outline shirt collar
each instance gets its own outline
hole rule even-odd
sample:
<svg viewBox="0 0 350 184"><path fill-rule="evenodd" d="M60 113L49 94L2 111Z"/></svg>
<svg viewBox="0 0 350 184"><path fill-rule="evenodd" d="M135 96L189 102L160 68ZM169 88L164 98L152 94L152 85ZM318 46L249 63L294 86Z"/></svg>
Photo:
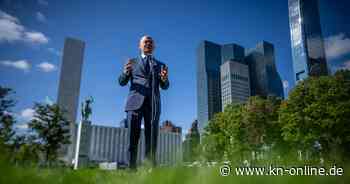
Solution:
<svg viewBox="0 0 350 184"><path fill-rule="evenodd" d="M142 51L141 54L142 59L146 59L144 58L148 55L145 55ZM150 54L151 57L154 57L152 56L154 55Z"/></svg>

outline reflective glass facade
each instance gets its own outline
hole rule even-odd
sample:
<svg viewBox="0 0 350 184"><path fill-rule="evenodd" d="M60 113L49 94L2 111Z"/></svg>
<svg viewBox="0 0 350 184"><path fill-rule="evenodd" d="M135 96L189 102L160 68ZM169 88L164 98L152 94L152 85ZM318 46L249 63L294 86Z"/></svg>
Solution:
<svg viewBox="0 0 350 184"><path fill-rule="evenodd" d="M224 106L230 103L244 103L250 95L271 96L278 96L283 98L283 91L282 82L275 65L274 46L267 42L262 42L248 52L245 57L245 49L239 45L231 44L220 45L207 41L200 42L197 52L197 116L199 124L199 129L201 133L208 122L217 112L221 112Z"/></svg>
<svg viewBox="0 0 350 184"><path fill-rule="evenodd" d="M200 132L202 132L204 127L207 125L208 121L212 118L214 114L221 111L221 95L220 76L221 54L221 45L216 44L208 41L204 41L200 43L197 52L197 110L197 114L199 125Z"/></svg>
<svg viewBox="0 0 350 184"><path fill-rule="evenodd" d="M282 81L276 67L275 62L274 46L270 43L264 41L257 44L256 48L250 49L245 59L249 66L250 77L251 95L254 96L277 96L283 98L284 96L283 90Z"/></svg>
<svg viewBox="0 0 350 184"><path fill-rule="evenodd" d="M289 8L289 15L291 38L292 55L293 59L293 64L296 83L297 82L304 79L311 75L313 76L326 75L328 74L328 72L325 54L320 22L318 7L318 0L288 0Z"/></svg>
<svg viewBox="0 0 350 184"><path fill-rule="evenodd" d="M221 51L222 59L222 64L229 60L242 61L244 60L244 48L242 46L235 44L224 44L226 45L222 45Z"/></svg>

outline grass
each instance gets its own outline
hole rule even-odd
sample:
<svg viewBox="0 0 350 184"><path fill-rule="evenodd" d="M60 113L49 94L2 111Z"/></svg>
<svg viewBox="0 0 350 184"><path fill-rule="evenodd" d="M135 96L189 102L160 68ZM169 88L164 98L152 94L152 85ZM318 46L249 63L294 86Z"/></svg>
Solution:
<svg viewBox="0 0 350 184"><path fill-rule="evenodd" d="M220 173L219 165L208 167L188 167L179 165L170 167L161 167L151 168L146 164L138 169L137 171L123 170L109 170L91 169L85 168L77 170L73 170L69 168L42 168L31 166L17 166L10 163L11 154L8 154L0 149L0 184L68 184L72 183L77 184L81 183L94 184L121 184L125 183L130 184L138 183L145 184L186 184L197 183L202 184L221 183L225 184L246 183L272 184L287 183L298 183L296 184L309 183L325 184L334 183L346 184L350 183L350 164L345 168L342 176L255 176L237 176L235 173L235 168L231 166L231 174L228 176L221 176ZM292 159L288 159L287 163L283 164L288 166L299 165L305 165L305 164L292 161ZM263 163L259 165L264 165Z"/></svg>
<svg viewBox="0 0 350 184"><path fill-rule="evenodd" d="M50 169L27 167L18 167L2 162L0 166L0 184L32 183L38 184L43 183L47 184L86 183L92 184L96 183L107 184L123 183L162 184L176 184L197 183L201 184L218 183L299 183L326 183L350 183L350 176L347 169L345 169L343 176L236 176L232 174L225 177L221 176L218 167L187 167L181 166L152 168L146 167L141 167L135 172L128 170L111 170L87 169L73 170L66 168L54 168Z"/></svg>

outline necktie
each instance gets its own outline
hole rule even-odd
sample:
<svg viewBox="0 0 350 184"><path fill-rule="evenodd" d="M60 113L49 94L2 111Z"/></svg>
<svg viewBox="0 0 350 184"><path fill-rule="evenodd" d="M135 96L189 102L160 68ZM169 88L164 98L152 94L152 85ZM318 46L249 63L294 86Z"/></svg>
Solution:
<svg viewBox="0 0 350 184"><path fill-rule="evenodd" d="M149 54L148 56L146 56L144 64L145 70L147 75L150 75L150 72L152 71L150 71L151 57Z"/></svg>

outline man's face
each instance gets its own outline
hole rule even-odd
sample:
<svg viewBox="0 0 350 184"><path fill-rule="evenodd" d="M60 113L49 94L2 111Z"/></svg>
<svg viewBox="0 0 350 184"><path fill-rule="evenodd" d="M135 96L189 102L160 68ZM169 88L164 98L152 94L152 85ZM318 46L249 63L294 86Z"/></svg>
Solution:
<svg viewBox="0 0 350 184"><path fill-rule="evenodd" d="M154 43L152 39L153 38L147 37L143 38L140 42L140 46L139 46L142 52L146 54L152 54L152 53L154 49Z"/></svg>

